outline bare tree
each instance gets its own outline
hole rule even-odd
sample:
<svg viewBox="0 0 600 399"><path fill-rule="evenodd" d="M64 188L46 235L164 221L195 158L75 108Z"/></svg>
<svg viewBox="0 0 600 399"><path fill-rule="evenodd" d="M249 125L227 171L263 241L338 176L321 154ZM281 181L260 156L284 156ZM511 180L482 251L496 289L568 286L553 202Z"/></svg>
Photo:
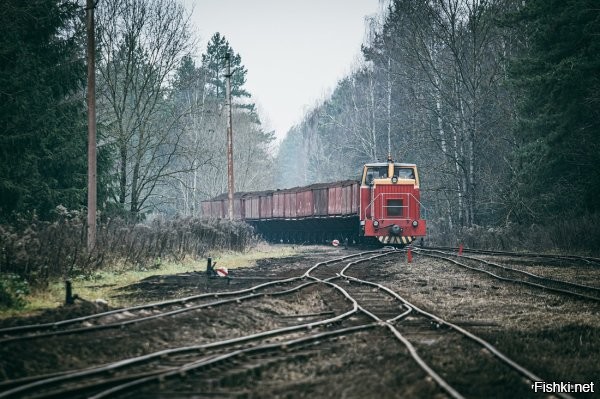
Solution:
<svg viewBox="0 0 600 399"><path fill-rule="evenodd" d="M139 212L157 187L175 173L170 167L181 150L181 131L176 128L183 113L166 101L166 91L169 78L192 44L189 29L189 17L175 0L105 0L98 9L99 39L101 54L98 64L99 78L99 118L107 130L107 135L118 149L116 172L118 176L117 201L124 207L129 204L129 211L134 215Z"/></svg>

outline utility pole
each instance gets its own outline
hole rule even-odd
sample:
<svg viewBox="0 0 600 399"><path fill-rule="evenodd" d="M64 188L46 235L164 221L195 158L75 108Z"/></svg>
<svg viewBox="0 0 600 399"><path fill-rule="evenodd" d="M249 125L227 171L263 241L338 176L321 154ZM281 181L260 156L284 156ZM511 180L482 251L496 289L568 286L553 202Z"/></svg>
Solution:
<svg viewBox="0 0 600 399"><path fill-rule="evenodd" d="M89 252L95 247L96 239L96 219L97 193L96 130L95 90L95 51L94 10L98 0L87 0L86 4L87 22L87 65L88 63L87 90L88 122L88 186L87 221L87 246Z"/></svg>
<svg viewBox="0 0 600 399"><path fill-rule="evenodd" d="M228 52L226 56L227 66L227 72L225 76L227 78L226 95L228 108L227 125L227 143L228 147L227 149L228 171L228 214L229 220L233 220L233 204L234 184L233 161L233 153L232 120L232 110L231 87L231 62L230 55Z"/></svg>
<svg viewBox="0 0 600 399"><path fill-rule="evenodd" d="M388 158L392 159L391 158L392 149L391 148L391 103L392 105L391 98L392 91L391 70L391 56L388 56L387 75L387 118L388 152Z"/></svg>

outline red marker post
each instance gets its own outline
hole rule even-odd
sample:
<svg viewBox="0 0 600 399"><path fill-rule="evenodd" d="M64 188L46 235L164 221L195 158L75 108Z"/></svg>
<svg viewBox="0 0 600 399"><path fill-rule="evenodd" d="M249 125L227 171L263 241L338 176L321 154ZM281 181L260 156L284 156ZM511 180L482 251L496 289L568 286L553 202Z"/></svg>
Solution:
<svg viewBox="0 0 600 399"><path fill-rule="evenodd" d="M412 261L412 251L410 247L407 250L407 259L408 263L411 263Z"/></svg>
<svg viewBox="0 0 600 399"><path fill-rule="evenodd" d="M458 256L462 256L463 250L463 245L461 244L459 245Z"/></svg>

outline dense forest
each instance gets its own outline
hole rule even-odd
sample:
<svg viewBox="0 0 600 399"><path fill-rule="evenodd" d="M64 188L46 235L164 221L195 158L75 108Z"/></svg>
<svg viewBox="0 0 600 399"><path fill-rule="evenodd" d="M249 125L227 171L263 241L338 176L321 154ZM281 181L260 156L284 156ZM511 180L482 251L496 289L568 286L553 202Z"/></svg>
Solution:
<svg viewBox="0 0 600 399"><path fill-rule="evenodd" d="M497 231L500 235L545 237L543 244L599 248L600 178L600 50L600 10L594 0L388 0L379 15L370 17L362 51L364 60L334 88L333 93L308 112L301 123L291 129L275 154L273 133L264 128L245 84L247 71L241 57L223 36L216 32L202 50L191 29L189 12L175 0L100 0L96 9L96 82L99 165L98 189L100 218L121 217L139 222L151 214L171 216L200 216L200 201L226 191L225 55L230 54L233 69L235 182L237 191L278 188L357 177L362 163L388 158L419 164L431 238ZM0 222L13 223L24 218L54 219L61 211L86 209L85 7L82 1L52 0L0 0L0 121Z"/></svg>
<svg viewBox="0 0 600 399"><path fill-rule="evenodd" d="M331 96L313 108L282 142L276 164L280 166L277 182L280 186L358 177L361 164L376 160L384 161L390 153L395 160L419 164L429 226L428 234L441 240L445 237L480 236L484 233L527 241L531 245L592 248L600 248L600 200L600 73L600 9L594 0L393 0L381 15L371 18L363 49L364 61L348 76L339 82Z"/></svg>
<svg viewBox="0 0 600 399"><path fill-rule="evenodd" d="M0 309L25 307L27 287L45 288L54 281L90 275L114 267L141 270L168 262L180 262L185 258L197 259L214 250L244 250L257 241L251 226L236 222L201 219L199 202L227 190L225 79L227 57L231 62L235 158L238 190L255 190L271 184L270 175L262 172L273 163L273 133L264 130L249 93L245 88L247 69L225 37L215 32L204 49L199 48L199 39L192 34L189 12L177 0L95 0L95 52L96 80L98 225L95 240L86 244L87 210L87 63L86 0L0 0L0 227Z"/></svg>
<svg viewBox="0 0 600 399"><path fill-rule="evenodd" d="M247 72L240 56L218 32L213 35L204 50L198 48L198 39L192 35L189 12L175 0L102 0L96 4L96 86L99 164L98 173L99 208L103 216L120 216L140 221L150 213L198 217L200 201L225 191L227 186L225 84L226 54L231 56L235 135L235 171L239 190L258 189L271 184L270 175L262 172L272 163L273 134L263 129L250 94L244 88ZM54 218L58 204L70 209L80 209L86 205L87 125L85 101L86 59L85 2L49 0L20 1L2 0L0 51L0 198L1 221L10 221L22 216L34 213L43 219Z"/></svg>

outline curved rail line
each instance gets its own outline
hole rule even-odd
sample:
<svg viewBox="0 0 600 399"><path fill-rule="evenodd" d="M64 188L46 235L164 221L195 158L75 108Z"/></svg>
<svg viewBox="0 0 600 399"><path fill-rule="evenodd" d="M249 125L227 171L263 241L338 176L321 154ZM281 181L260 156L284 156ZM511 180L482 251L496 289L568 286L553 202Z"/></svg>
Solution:
<svg viewBox="0 0 600 399"><path fill-rule="evenodd" d="M406 348L413 359L425 373L431 377L438 385L452 397L458 399L465 398L449 384L421 358L412 344L391 324L391 320L397 321L408 314L413 311L412 307L407 305L407 311L391 319L384 321L376 315L359 304L357 299L352 296L348 291L337 284L330 283L332 279L345 278L352 281L363 282L361 280L350 278L344 274L344 271L357 263L351 261L337 276L324 280L310 275L317 268L313 267L304 274L308 277L332 286L341 292L347 298L352 302L354 307L358 309L377 323L384 326L389 329L392 333ZM394 291L386 290L389 293ZM375 283L368 283L375 285Z"/></svg>
<svg viewBox="0 0 600 399"><path fill-rule="evenodd" d="M490 343L459 326L423 310L414 304L410 302L389 288L383 285L360 279L347 275L346 272L353 264L349 264L340 272L340 276L351 281L375 287L380 290L382 290L403 303L409 310L420 314L434 321L440 325L444 325L454 330L485 348L497 358L528 379L527 384L536 381L544 381L542 379L504 354ZM385 323L386 327L406 345L414 359L431 377L435 379L442 388L449 394L454 397L462 397L453 388L449 387L445 381L431 370L435 374L431 374L429 370L422 360L416 360L420 358L414 348L400 333L392 324L393 320L378 320L376 321ZM563 398L571 399L571 395L561 394L557 395Z"/></svg>
<svg viewBox="0 0 600 399"><path fill-rule="evenodd" d="M380 284L352 277L347 275L346 270L359 262L350 262L334 277L324 280L311 276L311 274L315 267L307 271L305 275L328 284L332 284L331 281L341 277L347 280L374 287L385 292L395 298L401 301L408 310L404 313L392 319L383 320L370 311L358 304L358 300L348 293L347 290L336 284L332 285L341 292L353 302L354 306L359 308L362 312L370 317L377 323L383 323L406 348L417 364L433 379L437 382L440 387L452 397L457 398L462 398L462 395L452 387L419 356L416 350L408 340L396 329L392 323L403 318L410 313L414 311L442 325L446 325L457 332L482 346L500 360L529 380L530 382L543 380L532 372L523 367L502 353L488 342L462 328L439 317L425 311L403 298L392 290ZM567 394L562 398L571 398Z"/></svg>
<svg viewBox="0 0 600 399"><path fill-rule="evenodd" d="M337 291L350 303L349 309L338 315L321 320L289 326L210 343L164 350L95 367L67 372L34 380L1 393L0 398L12 397L41 389L54 396L76 392L92 392L95 398L111 397L115 394L141 386L147 383L183 375L192 371L225 364L233 359L260 353L282 353L309 345L315 345L321 340L375 328L379 326L384 327L403 345L420 368L436 382L440 388L453 398L464 398L461 394L449 384L429 365L423 360L409 340L394 326L411 313L416 313L437 323L448 327L485 348L497 358L530 381L543 381L539 377L506 356L489 343L460 327L421 309L384 285L351 276L345 273L353 266L401 251L382 250L359 253L318 263L299 276L266 283L239 291L205 294L193 298L230 295L244 295L239 297L214 302L230 303L262 296L285 295L313 284L321 284ZM366 306L360 292L353 294L336 282L341 279L361 286L372 287L383 294L401 302L402 306L392 305L389 319L380 317L382 310L379 303L376 309ZM102 379L96 382L90 381L91 377L99 378L109 373L186 353L195 354L195 357L175 366L140 372L130 375ZM371 321L352 326L285 340L286 335L303 331L311 331L317 327L327 327L360 315L368 317ZM268 293L255 293L254 291L277 284L301 280L301 284L286 290ZM350 261L340 270L330 270L330 265L361 256L366 257ZM260 341L274 336L282 342L273 343ZM87 384L69 385L86 378ZM216 349L226 351L223 353L205 353ZM107 383L116 385L100 391ZM252 343L257 344L250 347L240 347ZM569 399L570 395L558 395ZM61 389L64 383L68 386Z"/></svg>
<svg viewBox="0 0 600 399"><path fill-rule="evenodd" d="M56 322L12 327L0 329L0 335L37 331L51 330L49 332L29 335L19 335L10 337L0 338L0 344L16 341L70 334L82 333L106 329L118 328L164 317L172 316L192 311L239 301L265 297L265 293L257 293L256 291L302 280L305 276L298 276L264 283L245 289L196 295L188 297L117 309L86 316ZM173 305L186 306L169 311L147 316L136 317L132 314L127 320L112 322L90 326L60 330L58 328L110 316L138 311L163 307ZM342 262L346 260L375 253L382 253L383 250L377 250L357 253L317 263L316 267ZM191 302L208 299L220 298L223 297L235 297L233 298L210 302L192 306L187 306ZM306 282L290 290L294 291L306 287ZM285 294L288 290L267 293L270 295Z"/></svg>
<svg viewBox="0 0 600 399"><path fill-rule="evenodd" d="M495 270L503 271L506 275L502 276L488 270L482 269L462 263L454 259L442 255L457 256L456 254L443 252L444 251L419 248L415 251L427 257L441 259L447 261L464 268L483 273L500 280L513 283L526 285L550 291L566 294L588 300L600 301L600 296L592 295L600 293L600 288L551 278L538 275L517 269L480 259L463 255L461 258L489 266ZM526 277L526 280L510 277L511 273L514 276ZM556 286L563 286L571 289L558 288ZM435 255L432 253L437 253L441 255ZM575 289L581 292L572 291ZM552 284L555 286L548 285L548 283Z"/></svg>
<svg viewBox="0 0 600 399"><path fill-rule="evenodd" d="M122 368L160 358L165 356L187 352L199 351L230 346L288 333L304 330L309 330L318 326L331 324L344 319L358 312L356 307L342 314L331 318L267 331L242 337L206 344L160 351L155 353L124 360L98 367L88 368L88 369L62 373L38 380L29 382L1 393L0 398L9 397L53 384L66 382L71 380L95 375L116 370ZM337 263L356 257L377 253L376 257L384 256L388 254L379 250L359 253L317 263L315 267ZM288 290L266 294L256 294L251 297L264 296L283 295L295 292L305 287L317 283L310 281ZM236 291L236 293L246 293L268 285L273 285L278 282L274 281L243 290ZM285 282L305 279L304 275L296 277L280 280ZM221 296L233 294L231 292L224 292L220 293L210 294L208 296ZM245 297L227 299L226 303L233 303ZM357 260L357 262L372 260L373 256Z"/></svg>
<svg viewBox="0 0 600 399"><path fill-rule="evenodd" d="M520 258L526 257L550 259L567 260L582 261L588 263L594 263L600 265L600 258L587 256L571 255L559 255L535 253L525 252L503 251L486 250L471 248L463 248L462 251L468 253L480 254L485 255L510 256ZM415 246L415 248L434 250L459 252L459 248L455 247L434 246L430 247Z"/></svg>

